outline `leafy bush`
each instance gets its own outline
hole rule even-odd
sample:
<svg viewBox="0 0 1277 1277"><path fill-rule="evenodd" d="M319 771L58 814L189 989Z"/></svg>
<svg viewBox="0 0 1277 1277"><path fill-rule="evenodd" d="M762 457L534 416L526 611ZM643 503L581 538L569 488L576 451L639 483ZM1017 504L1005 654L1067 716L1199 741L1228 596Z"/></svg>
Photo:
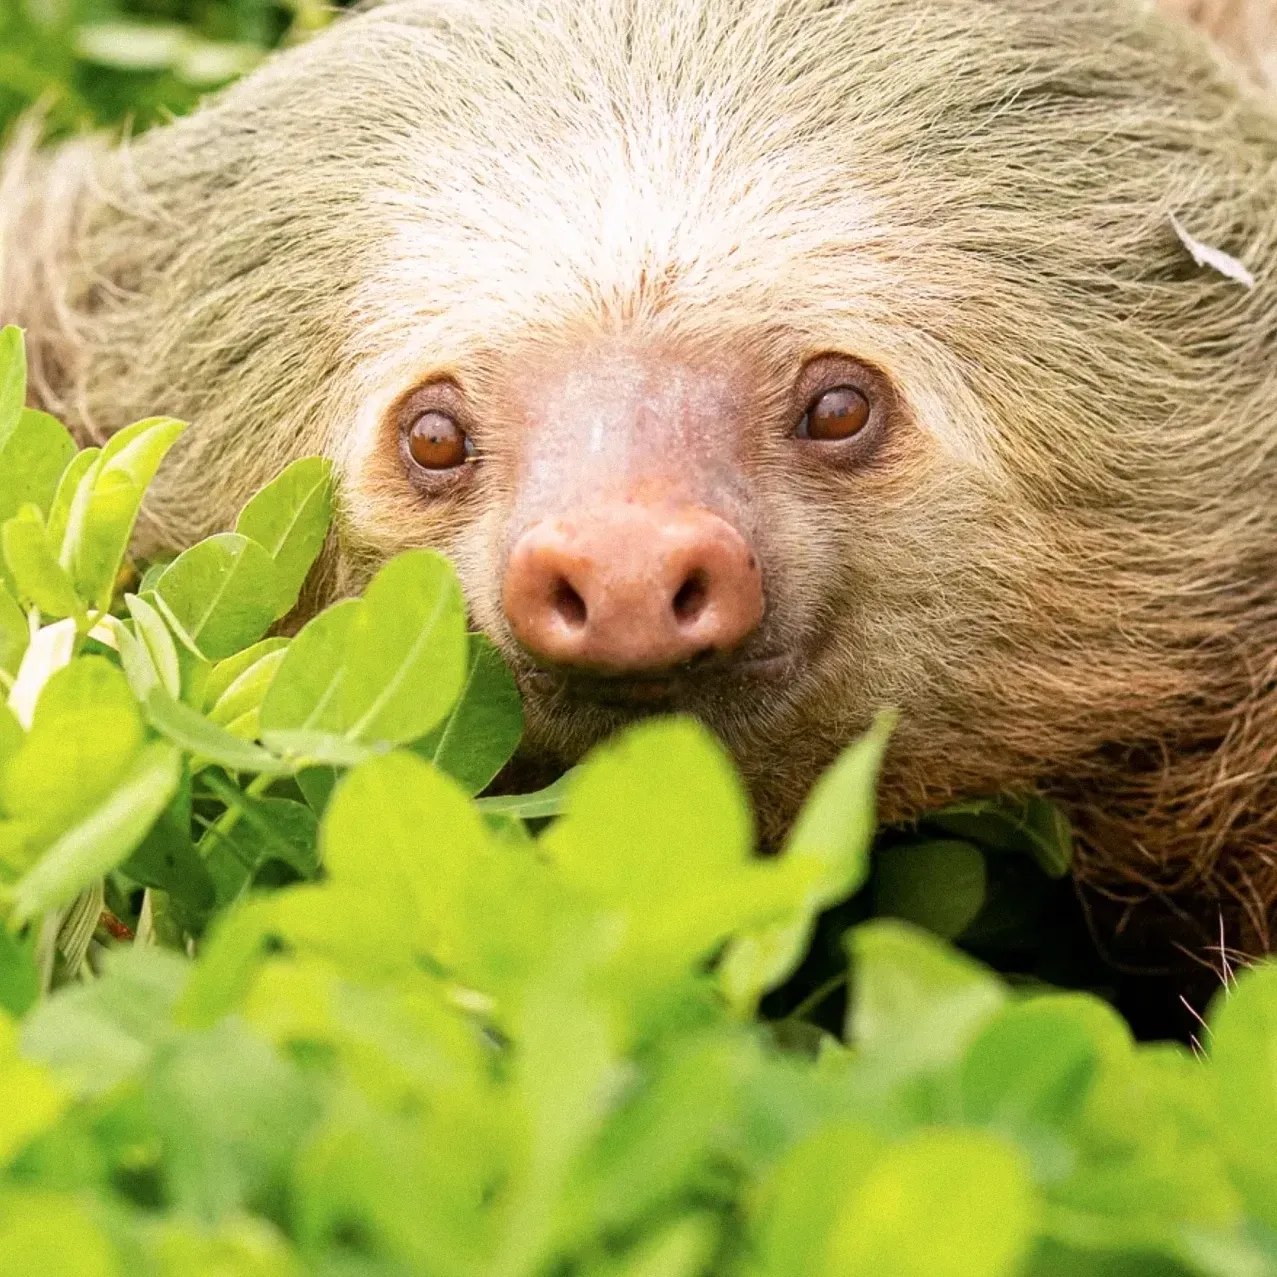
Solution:
<svg viewBox="0 0 1277 1277"><path fill-rule="evenodd" d="M282 40L296 39L326 23L329 6L322 0L0 0L0 131L18 112L38 104L48 112L50 127L57 133L96 125L144 127L155 120L191 109L201 94L252 68L267 50Z"/></svg>
<svg viewBox="0 0 1277 1277"><path fill-rule="evenodd" d="M331 475L321 459L297 461L247 505L235 527L130 580L126 550L145 487L183 426L166 418L137 423L100 448L78 451L57 421L25 408L20 334L10 328L0 346L0 775L0 1274L251 1274L698 1277L1258 1275L1277 1271L1277 966L1248 971L1211 1011L1208 1056L1173 1044L1139 1045L1109 1005L1086 994L1012 989L990 971L916 926L879 917L841 937L855 990L841 1036L794 1016L768 1024L757 1006L801 961L820 913L867 877L876 768L892 724L884 718L821 778L778 857L755 856L748 805L728 757L689 719L649 720L595 751L557 785L533 795L476 798L515 750L522 722L513 683L490 644L466 632L464 604L448 562L425 550L399 555L359 598L329 606L291 639L264 636L290 609L328 530ZM876 893L955 935L979 913L982 897L960 887L982 876L956 840L991 813L957 809L937 818L951 838L923 844L931 880L958 886L940 903L888 853ZM1045 808L1006 818L1056 874L1063 835Z"/></svg>

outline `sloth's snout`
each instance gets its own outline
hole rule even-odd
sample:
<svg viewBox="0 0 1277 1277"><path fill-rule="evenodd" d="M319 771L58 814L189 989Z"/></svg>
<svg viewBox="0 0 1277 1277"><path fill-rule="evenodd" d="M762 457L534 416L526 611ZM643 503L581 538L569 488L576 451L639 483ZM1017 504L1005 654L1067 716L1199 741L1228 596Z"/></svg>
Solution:
<svg viewBox="0 0 1277 1277"><path fill-rule="evenodd" d="M741 533L721 517L698 507L667 509L618 500L579 515L545 519L522 534L511 552L504 581L503 604L508 624L518 641L540 662L608 674L631 674L664 671L702 655L732 650L753 632L763 615L764 599L758 559Z"/></svg>

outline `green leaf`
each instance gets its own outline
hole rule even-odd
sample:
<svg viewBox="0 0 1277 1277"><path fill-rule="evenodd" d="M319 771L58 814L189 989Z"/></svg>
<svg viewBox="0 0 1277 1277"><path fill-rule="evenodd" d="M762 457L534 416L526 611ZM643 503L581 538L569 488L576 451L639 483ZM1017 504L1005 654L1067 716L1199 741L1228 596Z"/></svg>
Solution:
<svg viewBox="0 0 1277 1277"><path fill-rule="evenodd" d="M884 849L875 856L873 885L874 913L904 919L949 940L960 936L976 917L984 903L987 879L983 854L970 843L953 840L932 840Z"/></svg>
<svg viewBox="0 0 1277 1277"><path fill-rule="evenodd" d="M51 617L79 616L85 608L70 577L61 566L47 538L38 509L33 505L28 505L3 525L2 533L4 557L20 597L40 609L41 613Z"/></svg>
<svg viewBox="0 0 1277 1277"><path fill-rule="evenodd" d="M38 1273L43 1277L121 1277L122 1272L114 1257L115 1252L106 1234L93 1217L93 1212L79 1196L29 1189L15 1193L5 1201L0 1217L0 1277L24 1277Z"/></svg>
<svg viewBox="0 0 1277 1277"><path fill-rule="evenodd" d="M15 714L4 701L0 701L0 772L19 751L25 741L25 733Z"/></svg>
<svg viewBox="0 0 1277 1277"><path fill-rule="evenodd" d="M210 672L203 689L202 705L205 711L211 714L215 706L234 684L263 658L274 653L281 652L289 646L291 640L280 635L262 640L217 663Z"/></svg>
<svg viewBox="0 0 1277 1277"><path fill-rule="evenodd" d="M80 595L96 609L107 610L145 492L163 458L186 426L170 418L155 418L138 422L112 435L80 480L68 510L66 529L58 557L71 576Z"/></svg>
<svg viewBox="0 0 1277 1277"><path fill-rule="evenodd" d="M465 604L448 560L430 551L409 551L391 560L375 576L362 600L347 600L326 610L308 624L292 643L261 708L262 739L270 748L286 748L272 734L300 731L329 734L357 742L405 743L420 737L443 718L460 693L466 670ZM288 744L297 751L297 737Z"/></svg>
<svg viewBox="0 0 1277 1277"><path fill-rule="evenodd" d="M351 632L363 603L357 599L345 599L331 605L311 620L292 641L262 703L260 716L263 733L279 730L318 729L332 723L334 730L339 727L342 715L338 702L338 693L345 676L345 662L349 656Z"/></svg>
<svg viewBox="0 0 1277 1277"><path fill-rule="evenodd" d="M297 1150L320 1107L299 1072L257 1036L235 1021L228 1021L203 1032L184 1035L158 1057L149 1081L148 1093L161 1148L165 1184L172 1193L175 1210L214 1221L285 1189Z"/></svg>
<svg viewBox="0 0 1277 1277"><path fill-rule="evenodd" d="M44 1067L17 1057L17 1037L14 1022L0 1012L0 1092L7 1100L0 1108L0 1167L4 1166L34 1137L51 1127L67 1105L68 1096ZM0 1239L0 1267L4 1262L7 1254Z"/></svg>
<svg viewBox="0 0 1277 1277"><path fill-rule="evenodd" d="M256 642L278 615L278 574L273 560L258 543L237 533L213 535L182 553L161 576L156 587L157 603L180 639L195 652L210 661L220 661Z"/></svg>
<svg viewBox="0 0 1277 1277"><path fill-rule="evenodd" d="M231 733L168 694L163 688L155 687L146 698L145 710L148 721L157 731L199 759L218 764L232 771L245 771L257 773L283 774L290 768L273 754Z"/></svg>
<svg viewBox="0 0 1277 1277"><path fill-rule="evenodd" d="M1081 994L1050 994L1006 1006L986 1024L968 1049L960 1071L961 1109L966 1122L990 1126L1014 1138L1032 1161L1039 1180L1060 1179L1075 1167L1075 1127L1083 1118L1085 1105L1107 1060L1121 1061L1131 1056L1131 1043L1122 1021L1105 1003Z"/></svg>
<svg viewBox="0 0 1277 1277"><path fill-rule="evenodd" d="M497 817L517 817L524 820L544 819L560 815L564 811L570 789L575 782L574 768L548 786L528 794L503 795L477 799L477 805L486 815Z"/></svg>
<svg viewBox="0 0 1277 1277"><path fill-rule="evenodd" d="M87 656L73 661L50 676L37 701L30 731L17 752L0 771L0 811L10 819L0 821L0 861L21 872L54 839L80 822L115 789L127 773L143 741L141 716L122 673L103 657Z"/></svg>
<svg viewBox="0 0 1277 1277"><path fill-rule="evenodd" d="M182 53L187 37L186 29L178 24L127 22L96 22L78 28L75 39L75 51L79 57L89 62L130 72L157 71L172 66Z"/></svg>
<svg viewBox="0 0 1277 1277"><path fill-rule="evenodd" d="M260 731L260 708L269 687L284 658L284 648L280 647L262 654L244 669L217 697L208 714L209 719L233 734L246 739L255 739Z"/></svg>
<svg viewBox="0 0 1277 1277"><path fill-rule="evenodd" d="M27 617L9 593L0 584L0 670L15 677L28 645L30 633Z"/></svg>
<svg viewBox="0 0 1277 1277"><path fill-rule="evenodd" d="M10 324L0 329L0 439L16 424L23 409L26 387L26 364L22 330Z"/></svg>
<svg viewBox="0 0 1277 1277"><path fill-rule="evenodd" d="M540 846L566 880L602 904L623 903L634 910L667 907L674 901L692 902L706 894L706 884L736 872L752 858L752 823L744 789L724 748L698 722L683 717L642 722L595 749L573 773L565 813L542 837Z"/></svg>
<svg viewBox="0 0 1277 1277"><path fill-rule="evenodd" d="M790 1149L763 1182L754 1202L759 1219L756 1231L759 1256L769 1277L810 1277L823 1271L833 1228L851 1188L859 1183L883 1146L882 1138L866 1126L847 1122L831 1122L821 1126Z"/></svg>
<svg viewBox="0 0 1277 1277"><path fill-rule="evenodd" d="M103 1094L125 1079L141 1073L159 1047L173 1036L172 1013L190 972L190 964L177 955L153 947L109 950L106 955L104 977L89 984L68 988L33 1010L22 1027L22 1054L49 1067L59 1079L79 1093L90 1096Z"/></svg>
<svg viewBox="0 0 1277 1277"><path fill-rule="evenodd" d="M240 817L228 828L213 824L201 840L200 850L216 888L216 902L219 908L232 903L250 886L259 870L270 861L282 862L304 879L314 878L318 865L317 837L319 821L309 807L291 800L279 798L254 798L244 793L227 800Z"/></svg>
<svg viewBox="0 0 1277 1277"><path fill-rule="evenodd" d="M523 732L522 704L515 681L495 645L482 634L471 634L468 667L460 696L443 722L427 735L411 744L414 751L453 777L469 794L481 793L513 755Z"/></svg>
<svg viewBox="0 0 1277 1277"><path fill-rule="evenodd" d="M141 841L175 793L181 776L181 753L166 741L155 741L143 747L117 787L103 803L78 824L63 833L14 889L14 916L20 921L69 902L84 886L121 863Z"/></svg>
<svg viewBox="0 0 1277 1277"><path fill-rule="evenodd" d="M279 594L276 605L281 615L291 610L326 537L332 510L332 462L321 457L309 457L293 462L274 480L255 495L242 510L234 531L258 542L276 562Z"/></svg>
<svg viewBox="0 0 1277 1277"><path fill-rule="evenodd" d="M15 935L6 927L0 926L0 1008L15 1016L24 1015L37 1000L42 986L34 955L36 936L35 929L24 939Z"/></svg>
<svg viewBox="0 0 1277 1277"><path fill-rule="evenodd" d="M853 962L853 996L847 1034L857 1048L861 1082L872 1091L894 1092L936 1072L957 1067L968 1044L1005 1001L1006 993L1000 982L977 963L921 931L895 921L879 920L858 926L846 935Z"/></svg>
<svg viewBox="0 0 1277 1277"><path fill-rule="evenodd" d="M1048 876L1058 878L1067 874L1072 859L1073 837L1068 820L1057 806L1039 795L1004 795L994 798L970 800L926 815L922 823L992 850L1031 855Z"/></svg>
<svg viewBox="0 0 1277 1277"><path fill-rule="evenodd" d="M65 540L67 526L73 503L86 474L93 468L101 454L101 448L89 447L80 451L73 456L62 473L53 497L46 524L48 543L60 553Z"/></svg>
<svg viewBox="0 0 1277 1277"><path fill-rule="evenodd" d="M159 686L159 675L145 643L134 632L133 628L116 616L110 615L102 619L103 623L111 630L122 668L131 690L136 698L143 701L151 690Z"/></svg>
<svg viewBox="0 0 1277 1277"><path fill-rule="evenodd" d="M1235 985L1219 993L1210 1014L1210 1052L1217 1086L1221 1140L1234 1180L1252 1214L1269 1227L1277 1230L1277 1161L1273 1155L1272 1133L1277 1130L1277 965L1269 962L1240 974Z"/></svg>
<svg viewBox="0 0 1277 1277"><path fill-rule="evenodd" d="M215 903L214 883L190 836L191 802L188 782L184 782L175 801L169 806L143 840L120 866L120 871L137 883L166 893L186 923L195 928L202 922Z"/></svg>
<svg viewBox="0 0 1277 1277"><path fill-rule="evenodd" d="M320 766L350 767L370 759L390 748L384 744L366 745L335 733L300 730L276 730L263 733L271 749L276 752L287 770L312 768Z"/></svg>
<svg viewBox="0 0 1277 1277"><path fill-rule="evenodd" d="M811 868L800 897L784 918L735 939L720 965L720 983L731 1006L752 1012L763 993L781 983L797 966L807 948L819 911L855 892L866 877L869 849L876 823L875 788L881 762L894 722L894 715L882 714L866 735L849 747L815 784L785 844L782 862L789 869Z"/></svg>
<svg viewBox="0 0 1277 1277"><path fill-rule="evenodd" d="M916 1134L899 1146L886 1150L854 1187L834 1222L824 1274L836 1277L1013 1277L1026 1253L1037 1222L1038 1207L1025 1167L1012 1148L990 1135L974 1131L933 1131Z"/></svg>
<svg viewBox="0 0 1277 1277"><path fill-rule="evenodd" d="M653 1237L646 1238L631 1252L619 1259L607 1261L586 1271L585 1277L700 1277L707 1272L720 1242L720 1228L712 1215L694 1215L679 1220L661 1230Z"/></svg>
<svg viewBox="0 0 1277 1277"><path fill-rule="evenodd" d="M468 880L490 858L491 844L478 812L455 783L411 753L399 751L358 765L339 784L326 810L321 830L321 861L335 883L354 887L376 901L385 918L385 931L410 944L418 941L444 963L456 962L453 937L466 920Z"/></svg>
<svg viewBox="0 0 1277 1277"><path fill-rule="evenodd" d="M126 593L124 600L137 631L138 636L144 644L161 686L171 697L179 697L181 689L181 674L177 650L171 634L158 611L142 597Z"/></svg>
<svg viewBox="0 0 1277 1277"><path fill-rule="evenodd" d="M32 409L23 409L7 424L0 412L0 524L14 515L24 506L33 503L44 515L49 512L60 477L76 452L74 441L64 427L51 416Z"/></svg>

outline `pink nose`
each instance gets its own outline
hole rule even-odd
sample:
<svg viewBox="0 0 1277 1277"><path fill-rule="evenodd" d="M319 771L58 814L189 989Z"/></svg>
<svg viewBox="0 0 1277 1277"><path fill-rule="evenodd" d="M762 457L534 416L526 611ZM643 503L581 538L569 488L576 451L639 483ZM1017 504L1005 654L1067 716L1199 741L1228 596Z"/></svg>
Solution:
<svg viewBox="0 0 1277 1277"><path fill-rule="evenodd" d="M513 634L532 654L548 662L610 673L661 671L704 653L726 651L738 645L755 629L763 614L763 590L758 562L742 535L722 518L699 508L664 509L615 501L580 515L543 520L524 533L514 546L505 575L503 606Z"/></svg>

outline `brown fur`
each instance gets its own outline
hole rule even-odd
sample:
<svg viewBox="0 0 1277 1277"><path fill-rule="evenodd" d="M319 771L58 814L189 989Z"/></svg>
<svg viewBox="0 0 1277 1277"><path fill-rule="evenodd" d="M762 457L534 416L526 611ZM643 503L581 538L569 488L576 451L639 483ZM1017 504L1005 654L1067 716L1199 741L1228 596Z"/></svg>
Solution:
<svg viewBox="0 0 1277 1277"><path fill-rule="evenodd" d="M277 59L195 115L113 150L87 140L45 156L17 147L0 188L0 317L27 324L36 397L93 438L145 414L168 411L195 422L148 505L147 544L179 545L226 525L241 501L289 457L324 450L339 463L342 515L321 593L354 589L384 557L407 545L436 544L457 561L476 618L523 668L499 611L499 582L518 477L520 371L553 352L621 341L747 362L763 386L781 386L811 352L847 350L891 377L901 408L880 465L843 475L793 466L766 392L749 423L754 510L770 606L760 639L798 658L784 683L691 703L731 744L757 796L765 834L781 828L814 775L885 704L904 711L881 790L885 815L897 818L962 795L1033 786L1066 801L1081 833L1079 874L1104 894L1158 893L1235 920L1229 942L1254 950L1269 946L1277 874L1277 112L1190 31L1126 0L402 0L349 21ZM448 373L466 390L483 459L469 488L426 502L408 486L384 420L389 406L418 381ZM527 706L534 747L570 758L620 720L615 712L532 695ZM1194 264L1171 227L1172 214L1195 236L1244 260L1258 279L1253 290ZM1236 40L1235 11L1197 16Z"/></svg>

